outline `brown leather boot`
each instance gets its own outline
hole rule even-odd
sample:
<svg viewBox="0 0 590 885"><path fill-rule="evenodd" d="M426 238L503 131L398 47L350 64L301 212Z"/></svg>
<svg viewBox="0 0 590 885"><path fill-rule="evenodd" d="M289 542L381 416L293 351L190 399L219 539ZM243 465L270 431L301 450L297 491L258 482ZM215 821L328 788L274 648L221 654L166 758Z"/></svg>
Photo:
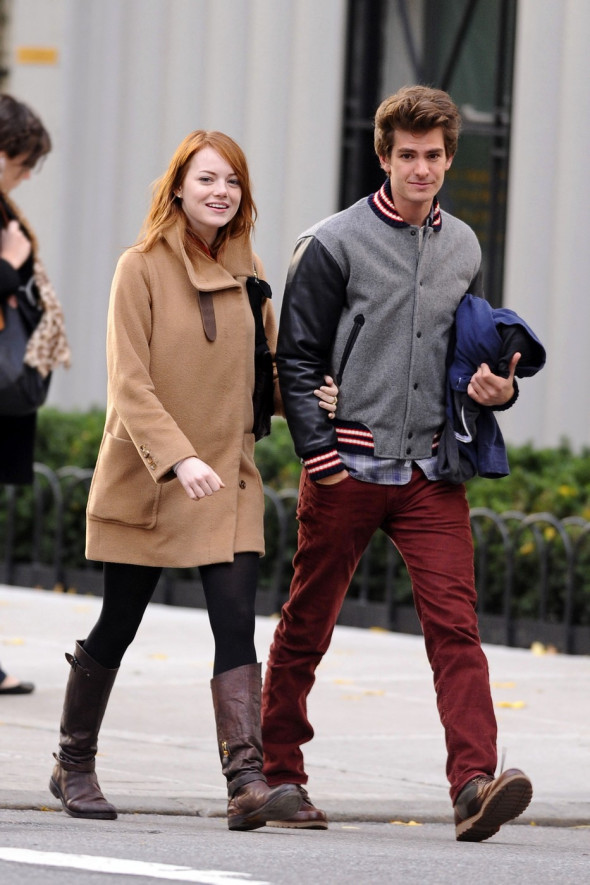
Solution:
<svg viewBox="0 0 590 885"><path fill-rule="evenodd" d="M250 830L264 826L268 819L289 818L300 808L301 798L296 786L288 784L270 788L262 771L262 750L260 716L261 698L261 663L256 663L242 666L225 672L211 679L211 686L217 730L218 744L223 773L227 779L228 789L228 829L233 830Z"/></svg>
<svg viewBox="0 0 590 885"><path fill-rule="evenodd" d="M98 735L108 701L118 670L104 668L86 653L81 642L76 642L75 655L65 654L71 669L68 680L60 726L60 749L58 754L53 753L56 763L49 784L50 792L62 802L64 810L72 817L100 819L116 819L117 811L105 798L100 788L95 771Z"/></svg>
<svg viewBox="0 0 590 885"><path fill-rule="evenodd" d="M287 819L281 820L268 820L267 825L272 827L287 828L324 830L328 829L328 821L326 813L322 810L314 806L306 789L301 785L296 785L302 800L299 811Z"/></svg>
<svg viewBox="0 0 590 885"><path fill-rule="evenodd" d="M480 775L468 782L459 794L454 806L456 837L457 841L482 841L495 835L503 824L519 816L528 806L532 798L533 790L531 781L520 769L508 769L495 779L491 776Z"/></svg>

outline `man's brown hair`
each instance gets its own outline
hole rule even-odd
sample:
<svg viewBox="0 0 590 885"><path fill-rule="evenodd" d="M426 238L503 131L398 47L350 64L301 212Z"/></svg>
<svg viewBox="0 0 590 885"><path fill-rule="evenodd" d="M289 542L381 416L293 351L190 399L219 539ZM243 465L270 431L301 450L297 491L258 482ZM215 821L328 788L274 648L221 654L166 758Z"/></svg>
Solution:
<svg viewBox="0 0 590 885"><path fill-rule="evenodd" d="M390 157L393 146L395 129L400 129L414 133L422 133L437 127L442 129L445 150L447 157L453 157L456 152L461 124L461 118L457 106L448 94L441 90L424 86L416 85L403 87L380 104L375 115L374 144L378 157Z"/></svg>

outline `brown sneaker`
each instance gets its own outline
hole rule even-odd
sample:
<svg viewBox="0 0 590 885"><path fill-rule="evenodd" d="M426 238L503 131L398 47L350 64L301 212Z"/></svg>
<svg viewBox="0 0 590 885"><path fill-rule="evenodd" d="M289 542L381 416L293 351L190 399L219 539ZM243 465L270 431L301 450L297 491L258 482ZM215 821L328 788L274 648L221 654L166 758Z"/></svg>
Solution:
<svg viewBox="0 0 590 885"><path fill-rule="evenodd" d="M284 820L273 821L267 820L267 826L287 828L301 828L323 830L328 829L328 820L325 812L315 807L311 801L307 792L302 785L297 785L302 801L299 811L289 818Z"/></svg>
<svg viewBox="0 0 590 885"><path fill-rule="evenodd" d="M454 806L456 833L456 839L460 841L482 841L494 835L503 824L519 816L529 805L533 793L531 781L520 769L509 769L501 774L497 779L487 776L479 776L469 781L460 793Z"/></svg>

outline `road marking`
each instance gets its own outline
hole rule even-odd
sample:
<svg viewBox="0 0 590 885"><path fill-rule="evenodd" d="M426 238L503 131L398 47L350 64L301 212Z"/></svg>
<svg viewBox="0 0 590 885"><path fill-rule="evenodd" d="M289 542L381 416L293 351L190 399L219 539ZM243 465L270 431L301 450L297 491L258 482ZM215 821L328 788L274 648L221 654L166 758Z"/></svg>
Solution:
<svg viewBox="0 0 590 885"><path fill-rule="evenodd" d="M117 874L140 876L195 883L201 885L271 885L266 881L251 879L250 874L215 870L196 870L189 867L89 855L72 855L64 853L36 851L24 849L0 847L0 860L44 866L60 867Z"/></svg>

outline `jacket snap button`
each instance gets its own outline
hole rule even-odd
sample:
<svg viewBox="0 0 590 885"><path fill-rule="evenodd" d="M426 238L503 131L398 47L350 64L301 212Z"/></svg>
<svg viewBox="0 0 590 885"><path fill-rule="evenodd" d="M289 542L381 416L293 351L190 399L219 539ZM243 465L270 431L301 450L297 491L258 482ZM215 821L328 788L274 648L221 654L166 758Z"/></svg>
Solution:
<svg viewBox="0 0 590 885"><path fill-rule="evenodd" d="M239 483L240 490L241 489L245 489L246 487L246 483L244 480L240 480Z"/></svg>

